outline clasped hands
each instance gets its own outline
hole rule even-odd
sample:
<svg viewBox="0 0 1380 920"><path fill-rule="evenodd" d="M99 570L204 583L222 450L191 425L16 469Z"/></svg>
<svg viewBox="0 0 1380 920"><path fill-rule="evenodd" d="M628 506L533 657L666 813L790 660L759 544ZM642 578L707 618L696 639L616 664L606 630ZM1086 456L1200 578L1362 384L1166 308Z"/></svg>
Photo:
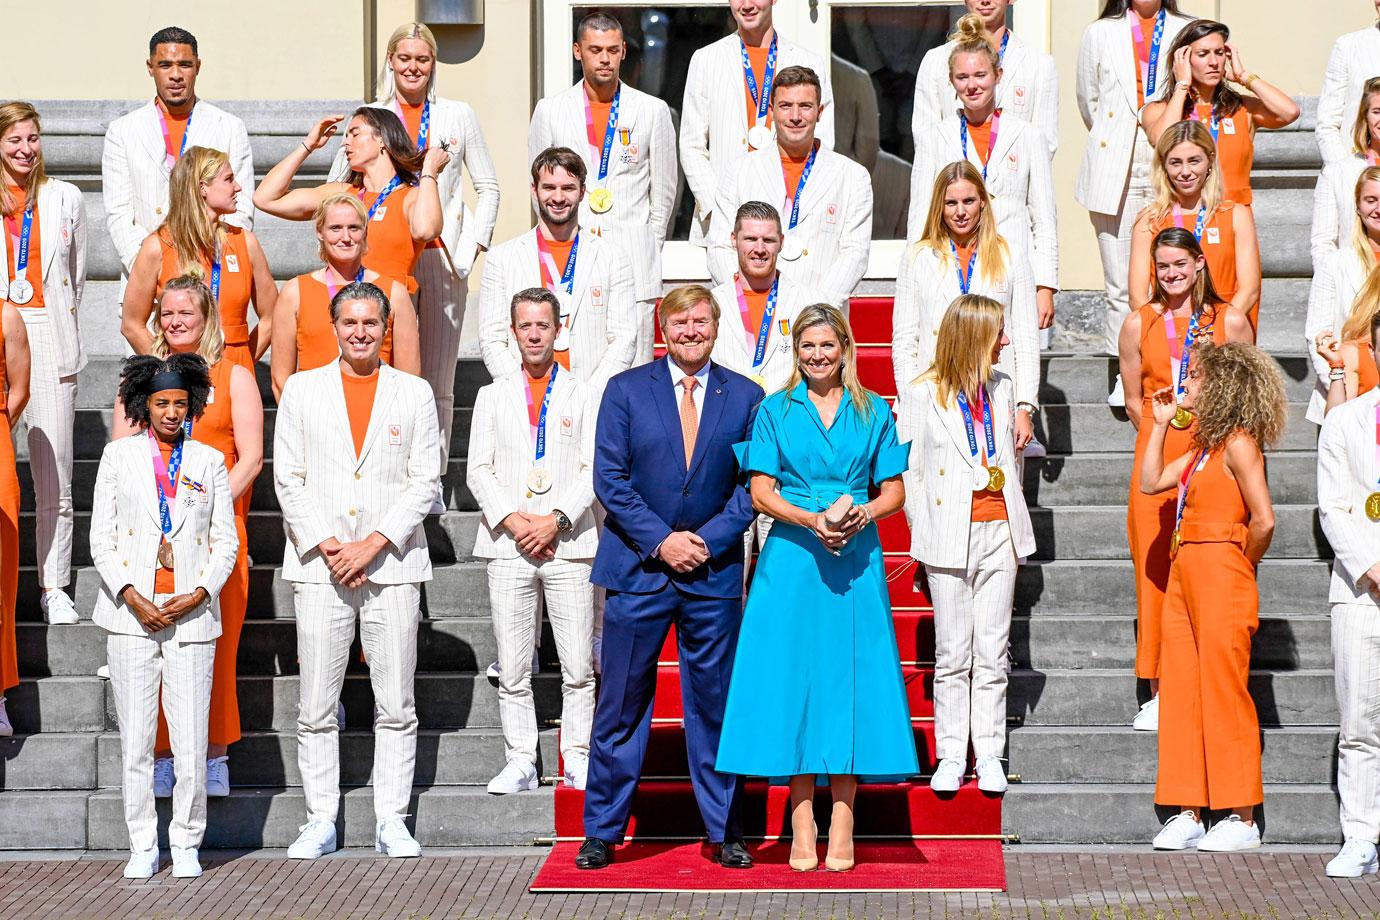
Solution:
<svg viewBox="0 0 1380 920"><path fill-rule="evenodd" d="M559 532L554 514L540 515L517 511L509 514L501 521L500 526L511 534L523 554L538 560L547 560L555 557L555 545Z"/></svg>
<svg viewBox="0 0 1380 920"><path fill-rule="evenodd" d="M865 511L863 504L855 504L850 507L838 529L834 529L830 526L826 511L815 513L811 526L816 536L826 548L833 552L840 550L850 538L859 532L872 520Z"/></svg>
<svg viewBox="0 0 1380 920"><path fill-rule="evenodd" d="M126 587L122 593L123 599L143 627L150 633L158 632L171 626L178 620L203 604L210 598L205 588L199 587L191 592L173 596L160 605L155 604L130 585Z"/></svg>
<svg viewBox="0 0 1380 920"><path fill-rule="evenodd" d="M361 587L367 580L365 570L387 543L387 538L375 530L361 540L344 543L333 537L323 541L318 547L334 579L347 588Z"/></svg>

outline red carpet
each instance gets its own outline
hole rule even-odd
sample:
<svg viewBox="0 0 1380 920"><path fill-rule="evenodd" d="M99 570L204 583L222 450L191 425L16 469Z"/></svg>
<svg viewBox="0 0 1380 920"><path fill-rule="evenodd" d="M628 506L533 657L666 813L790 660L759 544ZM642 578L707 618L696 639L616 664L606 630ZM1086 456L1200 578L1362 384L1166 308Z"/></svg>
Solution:
<svg viewBox="0 0 1380 920"><path fill-rule="evenodd" d="M702 843L630 843L617 848L613 865L598 871L578 870L573 864L580 842L557 842L530 886L532 892L621 891L659 892L706 891L1004 891L1006 887L1001 842L996 840L924 840L920 841L859 841L856 845L857 864L851 872L795 872L787 866L790 842L778 841L749 844L757 864L749 870L727 870L710 861L711 850ZM822 858L825 848L823 839L819 849Z"/></svg>

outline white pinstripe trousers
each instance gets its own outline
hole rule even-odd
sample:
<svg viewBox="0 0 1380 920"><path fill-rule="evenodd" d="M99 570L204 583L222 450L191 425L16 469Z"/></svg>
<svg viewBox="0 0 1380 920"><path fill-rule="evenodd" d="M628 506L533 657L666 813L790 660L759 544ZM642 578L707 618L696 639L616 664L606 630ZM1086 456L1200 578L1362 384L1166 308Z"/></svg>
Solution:
<svg viewBox="0 0 1380 920"><path fill-rule="evenodd" d="M548 620L552 626L562 673L561 754L568 759L573 754L588 756L595 701L595 685L592 661L593 587L590 582L591 563L581 560L552 559L537 563L526 557L490 560L487 569L491 610L500 667L499 704L506 759L537 763L538 734L529 662L535 639L536 609L539 593L544 595Z"/></svg>
<svg viewBox="0 0 1380 920"><path fill-rule="evenodd" d="M60 377L56 371L57 353L47 307L19 309L29 341L31 355L30 398L22 415L26 428L35 495L36 545L41 588L63 588L69 584L74 525L74 509L72 495L73 445L77 380L76 375Z"/></svg>
<svg viewBox="0 0 1380 920"><path fill-rule="evenodd" d="M934 612L936 640L936 662L934 687L937 757L966 760L970 733L975 757L1002 756L1005 748L1006 695L1008 677L1006 663L1017 566L1007 521L970 523L968 564L966 570L925 566Z"/></svg>
<svg viewBox="0 0 1380 920"><path fill-rule="evenodd" d="M416 304L420 334L421 374L431 385L436 405L441 438L441 476L445 477L449 457L454 410L454 389L457 361L467 297L468 283L454 274L444 251L440 249L424 249L417 262L415 272L419 287Z"/></svg>
<svg viewBox="0 0 1380 920"><path fill-rule="evenodd" d="M199 848L206 828L206 763L209 713L216 640L180 643L174 638L107 633L107 656L119 727L122 759L124 813L132 850L148 850L158 846L156 812L153 785L154 746L161 698L178 772L173 795L169 842L176 848ZM171 595L156 595L153 603L162 604Z"/></svg>
<svg viewBox="0 0 1380 920"><path fill-rule="evenodd" d="M352 589L340 585L298 582L293 584L300 667L300 699L297 731L300 769L309 819L334 823L338 817L340 796L337 709L357 619L376 706L373 778L375 812L378 820L407 815L414 773L418 721L415 708L414 681L417 659L417 633L420 620L420 590L418 584L378 585L371 583Z"/></svg>
<svg viewBox="0 0 1380 920"><path fill-rule="evenodd" d="M1335 676L1335 691L1340 713L1337 784L1340 801L1340 817L1344 838L1376 842L1380 837L1380 664L1380 612L1374 604L1340 604L1331 606L1331 639Z"/></svg>
<svg viewBox="0 0 1380 920"><path fill-rule="evenodd" d="M1151 183L1151 168L1153 153L1143 133L1138 130L1128 183L1120 211L1114 215L1090 212L1101 256L1107 305L1105 332L1105 346L1108 354L1118 355L1118 342L1121 325L1129 312L1129 285L1128 276L1134 224L1141 210L1153 201L1154 193Z"/></svg>

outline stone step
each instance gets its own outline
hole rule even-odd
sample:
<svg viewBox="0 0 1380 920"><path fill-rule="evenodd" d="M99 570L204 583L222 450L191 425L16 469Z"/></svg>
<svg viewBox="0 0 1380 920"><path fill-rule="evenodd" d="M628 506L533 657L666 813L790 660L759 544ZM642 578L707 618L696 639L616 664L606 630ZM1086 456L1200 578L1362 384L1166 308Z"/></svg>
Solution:
<svg viewBox="0 0 1380 920"><path fill-rule="evenodd" d="M1117 370L1117 361L1112 357L1093 355L1047 353L1043 356L1040 398L1042 405L1067 404L1104 404ZM1315 376L1308 358L1301 352L1302 338L1289 352L1273 354L1283 371L1287 393L1291 402L1306 402L1312 393Z"/></svg>
<svg viewBox="0 0 1380 920"><path fill-rule="evenodd" d="M1131 456L1124 452L1080 452L1026 461L1023 480L1026 502L1044 507L1126 503L1131 484ZM1299 451L1281 451L1268 454L1268 476L1272 499L1279 504L1307 504L1316 502L1316 454Z"/></svg>
<svg viewBox="0 0 1380 920"><path fill-rule="evenodd" d="M1284 187L1276 187L1265 190L1254 200L1252 208L1257 226L1262 275L1267 278L1308 277L1312 271L1309 237L1313 198L1313 187L1316 181L1316 172L1310 181L1301 176L1302 181L1291 181Z"/></svg>
<svg viewBox="0 0 1380 920"><path fill-rule="evenodd" d="M44 790L0 792L0 850L84 849L88 847L88 799L92 793L85 791Z"/></svg>
<svg viewBox="0 0 1380 920"><path fill-rule="evenodd" d="M1306 345L1303 334L1311 282L1308 278L1288 277L1265 277L1262 282L1261 299L1261 316L1256 343L1272 353L1296 353Z"/></svg>
<svg viewBox="0 0 1380 920"><path fill-rule="evenodd" d="M1133 730L1128 726L1028 727L1013 729L1008 736L1009 771L1020 776L1024 788L1033 783L1083 784L1116 783L1154 783L1156 772L1158 734ZM1335 778L1337 733L1335 726L1315 727L1265 728L1262 733L1262 769L1266 783L1297 783L1330 784Z"/></svg>
<svg viewBox="0 0 1380 920"><path fill-rule="evenodd" d="M1128 559L1126 535L1126 510L1124 506L1065 506L1052 508L1036 507L1030 510L1037 546L1035 557L1043 560L1060 559ZM1330 557L1331 551L1317 521L1317 508L1312 505L1275 505L1276 529L1266 557L1315 559Z"/></svg>
<svg viewBox="0 0 1380 920"><path fill-rule="evenodd" d="M1091 403L1049 404L1044 406L1036 421L1036 435L1051 453L1063 455L1093 451L1116 451L1129 453L1134 450L1136 431L1126 418L1124 409L1108 407L1103 399ZM1314 451L1316 446L1318 427L1306 419L1306 402L1298 401L1289 404L1285 430L1277 449L1289 451ZM1125 470L1129 478L1129 462Z"/></svg>
<svg viewBox="0 0 1380 920"><path fill-rule="evenodd" d="M5 708L17 735L36 735L40 733L70 733L101 732L114 725L112 708L111 722L107 722L106 681L91 676L35 678L22 674L19 685L5 691Z"/></svg>
<svg viewBox="0 0 1380 920"><path fill-rule="evenodd" d="M92 789L98 786L97 749L100 736L94 732L72 732L46 731L36 734L0 738L0 760L5 764L0 782L0 813L7 794L17 790L69 790Z"/></svg>

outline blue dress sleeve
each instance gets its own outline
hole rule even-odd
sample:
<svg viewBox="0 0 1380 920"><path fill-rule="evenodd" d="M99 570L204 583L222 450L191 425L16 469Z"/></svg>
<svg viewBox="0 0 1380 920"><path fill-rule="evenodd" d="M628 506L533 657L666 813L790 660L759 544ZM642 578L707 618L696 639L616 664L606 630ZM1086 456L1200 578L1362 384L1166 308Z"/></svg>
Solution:
<svg viewBox="0 0 1380 920"><path fill-rule="evenodd" d="M776 422L770 406L765 402L758 409L749 441L737 443L733 448L738 459L739 467L742 472L756 472L779 478L781 473L781 463Z"/></svg>
<svg viewBox="0 0 1380 920"><path fill-rule="evenodd" d="M873 484L902 474L909 466L910 444L899 444L894 414L884 400L876 399L874 403L873 426L878 432L876 449L872 461L871 477Z"/></svg>

